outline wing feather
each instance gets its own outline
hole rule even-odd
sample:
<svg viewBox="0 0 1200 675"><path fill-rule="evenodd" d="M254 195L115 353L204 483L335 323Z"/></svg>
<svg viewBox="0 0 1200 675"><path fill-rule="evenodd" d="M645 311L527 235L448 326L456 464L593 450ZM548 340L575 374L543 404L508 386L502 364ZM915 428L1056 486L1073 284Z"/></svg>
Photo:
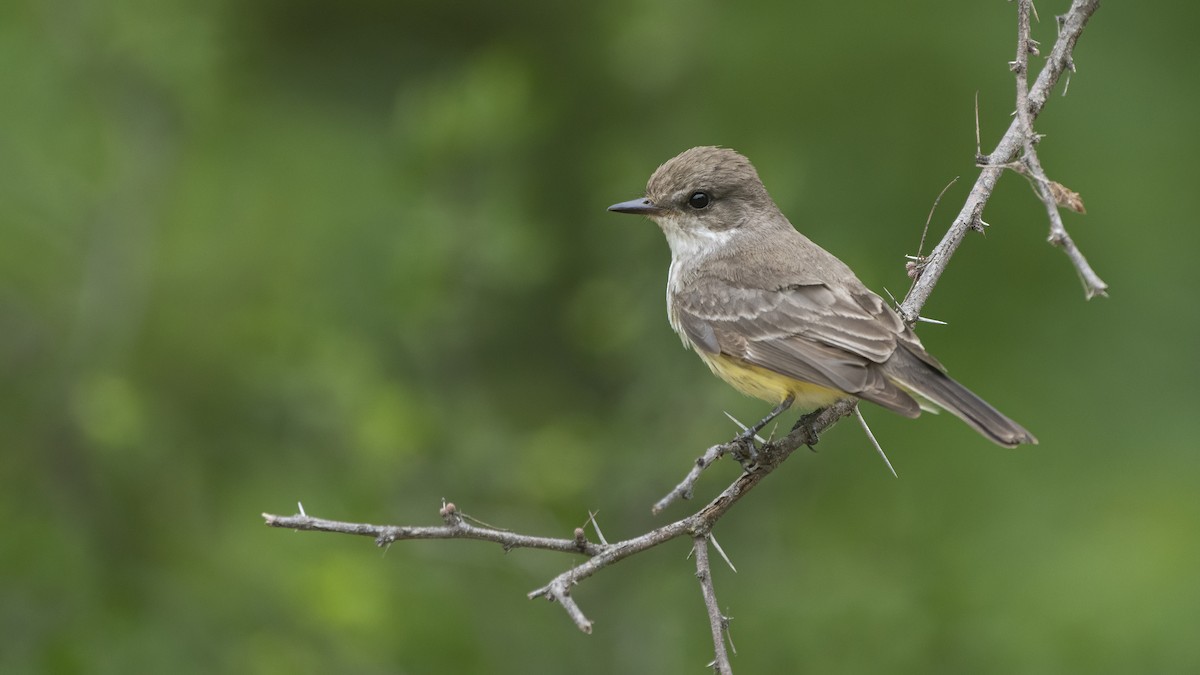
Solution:
<svg viewBox="0 0 1200 675"><path fill-rule="evenodd" d="M792 378L852 394L913 418L920 412L917 402L887 378L880 367L896 349L898 343L915 343L918 350L923 352L914 335L882 300L864 289L862 293L840 292L818 283L796 284L774 290L741 288L715 280L705 280L673 298L672 307L674 322L681 327L693 345L710 353L720 353Z"/></svg>

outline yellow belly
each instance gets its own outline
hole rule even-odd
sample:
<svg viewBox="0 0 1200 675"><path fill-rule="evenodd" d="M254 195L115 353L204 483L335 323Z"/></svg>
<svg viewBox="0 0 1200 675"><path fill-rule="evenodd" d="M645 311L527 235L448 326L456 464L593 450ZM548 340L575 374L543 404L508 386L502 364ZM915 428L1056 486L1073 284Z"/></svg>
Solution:
<svg viewBox="0 0 1200 675"><path fill-rule="evenodd" d="M788 377L775 372L722 355L714 355L697 352L714 373L743 394L777 404L790 395L794 398L793 406L802 409L813 409L831 404L848 395L843 392Z"/></svg>

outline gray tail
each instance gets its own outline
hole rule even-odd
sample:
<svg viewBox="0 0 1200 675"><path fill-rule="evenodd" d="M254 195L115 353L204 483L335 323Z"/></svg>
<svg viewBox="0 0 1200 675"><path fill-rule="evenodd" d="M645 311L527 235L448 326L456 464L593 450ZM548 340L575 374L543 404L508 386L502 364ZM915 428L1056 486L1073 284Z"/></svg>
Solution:
<svg viewBox="0 0 1200 675"><path fill-rule="evenodd" d="M1003 447L1015 447L1020 444L1037 444L1037 439L1019 424L1004 415L965 387L905 348L900 346L886 364L887 376L915 396L929 401L955 415L988 439Z"/></svg>

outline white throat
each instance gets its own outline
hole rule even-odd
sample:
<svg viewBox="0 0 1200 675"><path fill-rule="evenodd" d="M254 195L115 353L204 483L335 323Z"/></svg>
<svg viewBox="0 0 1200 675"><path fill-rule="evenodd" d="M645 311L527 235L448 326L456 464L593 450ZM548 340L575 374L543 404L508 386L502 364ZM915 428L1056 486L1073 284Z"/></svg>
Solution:
<svg viewBox="0 0 1200 675"><path fill-rule="evenodd" d="M669 218L656 219L666 236L672 255L668 276L666 292L667 314L671 326L680 337L686 347L692 347L675 314L673 303L673 297L676 293L681 292L685 274L683 268L692 267L699 261L724 248L735 234L736 230L724 230L716 231L701 227L688 228L681 226L677 219Z"/></svg>
<svg viewBox="0 0 1200 675"><path fill-rule="evenodd" d="M712 230L702 227L685 227L676 218L663 217L657 220L665 235L672 253L673 262L680 261L692 261L706 257L712 253L725 247L735 234L736 229Z"/></svg>

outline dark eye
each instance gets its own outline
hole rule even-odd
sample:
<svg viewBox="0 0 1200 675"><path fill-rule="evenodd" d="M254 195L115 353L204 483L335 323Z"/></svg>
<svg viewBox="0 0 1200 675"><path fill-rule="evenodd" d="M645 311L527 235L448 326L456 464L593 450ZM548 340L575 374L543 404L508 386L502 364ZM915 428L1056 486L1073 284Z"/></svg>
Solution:
<svg viewBox="0 0 1200 675"><path fill-rule="evenodd" d="M710 203L710 196L705 191L696 191L688 198L688 205L694 209L700 210L706 208Z"/></svg>

